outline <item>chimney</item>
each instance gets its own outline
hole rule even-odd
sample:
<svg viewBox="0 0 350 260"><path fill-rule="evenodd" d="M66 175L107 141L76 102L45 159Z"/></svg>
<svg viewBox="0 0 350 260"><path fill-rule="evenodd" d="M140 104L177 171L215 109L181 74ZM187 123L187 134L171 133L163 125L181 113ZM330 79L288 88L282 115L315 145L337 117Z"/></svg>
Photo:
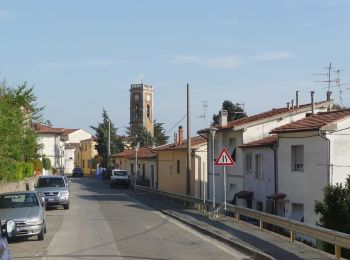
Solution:
<svg viewBox="0 0 350 260"><path fill-rule="evenodd" d="M227 120L228 114L227 110L223 110L219 111L219 125L222 127L227 125Z"/></svg>
<svg viewBox="0 0 350 260"><path fill-rule="evenodd" d="M331 91L327 91L327 100L328 102L331 101L331 96L332 92Z"/></svg>
<svg viewBox="0 0 350 260"><path fill-rule="evenodd" d="M287 102L287 109L290 110L290 102Z"/></svg>
<svg viewBox="0 0 350 260"><path fill-rule="evenodd" d="M296 91L296 108L299 108L299 91Z"/></svg>
<svg viewBox="0 0 350 260"><path fill-rule="evenodd" d="M184 144L184 130L182 126L179 126L178 133L179 131L179 139L178 144L179 146Z"/></svg>
<svg viewBox="0 0 350 260"><path fill-rule="evenodd" d="M294 106L294 100L292 98L291 103L291 107L293 110Z"/></svg>
<svg viewBox="0 0 350 260"><path fill-rule="evenodd" d="M332 106L331 101L331 96L332 92L331 91L327 91L327 98L328 106L327 111L331 111Z"/></svg>
<svg viewBox="0 0 350 260"><path fill-rule="evenodd" d="M314 91L311 91L311 104L312 108L311 113L314 114L315 114L315 108L314 95Z"/></svg>

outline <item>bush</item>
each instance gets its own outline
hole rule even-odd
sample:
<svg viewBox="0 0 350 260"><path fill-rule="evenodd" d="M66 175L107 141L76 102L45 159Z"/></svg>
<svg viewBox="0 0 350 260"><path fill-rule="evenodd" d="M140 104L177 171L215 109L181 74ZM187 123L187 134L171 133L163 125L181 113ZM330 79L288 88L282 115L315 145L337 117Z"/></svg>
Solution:
<svg viewBox="0 0 350 260"><path fill-rule="evenodd" d="M36 160L32 160L32 161L34 165L34 170L36 174L38 174L42 173L43 165L42 161L39 159L34 159Z"/></svg>
<svg viewBox="0 0 350 260"><path fill-rule="evenodd" d="M16 172L17 174L16 165L16 161L9 159L5 159L0 157L0 180L5 181L13 181L17 180L17 177Z"/></svg>
<svg viewBox="0 0 350 260"><path fill-rule="evenodd" d="M42 167L46 170L50 170L52 169L51 164L51 162L49 158L43 157L42 160Z"/></svg>

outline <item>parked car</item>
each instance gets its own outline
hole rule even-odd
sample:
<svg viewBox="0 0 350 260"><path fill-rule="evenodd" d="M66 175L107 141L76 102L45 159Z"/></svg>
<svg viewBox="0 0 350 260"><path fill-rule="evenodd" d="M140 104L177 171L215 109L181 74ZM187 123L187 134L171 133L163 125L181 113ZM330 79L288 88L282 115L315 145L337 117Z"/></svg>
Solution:
<svg viewBox="0 0 350 260"><path fill-rule="evenodd" d="M79 167L75 167L72 172L72 177L83 177L84 175L83 170Z"/></svg>
<svg viewBox="0 0 350 260"><path fill-rule="evenodd" d="M0 220L0 259L3 260L11 260L12 258L11 252L9 247L7 239L9 238L10 239L14 237L15 235L16 229L16 225L14 220L10 220L4 221Z"/></svg>
<svg viewBox="0 0 350 260"><path fill-rule="evenodd" d="M111 188L112 188L119 185L128 188L130 184L130 179L128 174L126 170L113 169L111 173L110 180L110 184Z"/></svg>
<svg viewBox="0 0 350 260"><path fill-rule="evenodd" d="M47 231L46 224L46 218L45 201L41 195L34 191L24 191L22 192L12 192L4 193L0 194L0 219L4 221L10 220L14 220L16 227L16 237L23 237L38 236L38 240L44 240L44 235Z"/></svg>
<svg viewBox="0 0 350 260"><path fill-rule="evenodd" d="M35 186L36 190L44 195L46 204L48 206L54 206L63 205L64 209L69 209L69 188L66 183L65 178L64 176L40 176L38 179L37 183Z"/></svg>

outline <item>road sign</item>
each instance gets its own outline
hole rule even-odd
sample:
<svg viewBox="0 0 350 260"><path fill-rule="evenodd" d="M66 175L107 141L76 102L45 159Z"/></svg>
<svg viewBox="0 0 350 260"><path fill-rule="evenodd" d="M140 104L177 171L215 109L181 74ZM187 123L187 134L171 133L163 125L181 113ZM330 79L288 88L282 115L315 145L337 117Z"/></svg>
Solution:
<svg viewBox="0 0 350 260"><path fill-rule="evenodd" d="M235 163L228 152L224 146L219 156L215 162L215 165L220 166L234 166L235 164Z"/></svg>

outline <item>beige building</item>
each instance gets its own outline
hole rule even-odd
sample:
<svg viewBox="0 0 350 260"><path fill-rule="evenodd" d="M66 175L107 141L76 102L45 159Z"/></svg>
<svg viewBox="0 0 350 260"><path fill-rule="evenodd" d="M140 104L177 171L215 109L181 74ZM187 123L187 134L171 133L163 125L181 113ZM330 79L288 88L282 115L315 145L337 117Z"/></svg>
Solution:
<svg viewBox="0 0 350 260"><path fill-rule="evenodd" d="M91 175L95 174L96 170L95 160L94 160L96 155L98 154L96 148L95 150L95 146L97 143L93 137L91 138L80 141L80 149L76 149L75 154L75 163L74 163L76 167L80 167L82 168L85 175Z"/></svg>
<svg viewBox="0 0 350 260"><path fill-rule="evenodd" d="M175 133L175 142L171 144L160 146L152 150L154 152L158 155L158 189L164 191L172 193L185 194L187 193L187 173L187 140L184 140L184 130L180 125L178 135ZM207 140L201 136L191 137L191 165L190 188L190 195L199 198L207 197L207 173L205 172L207 168Z"/></svg>
<svg viewBox="0 0 350 260"><path fill-rule="evenodd" d="M137 150L137 161L138 169L137 180L138 184L146 186L152 188L156 188L157 184L157 154L152 152L150 148L142 147ZM134 176L136 160L136 149L130 149L111 156L115 168L125 170L127 171L132 180L134 180Z"/></svg>

